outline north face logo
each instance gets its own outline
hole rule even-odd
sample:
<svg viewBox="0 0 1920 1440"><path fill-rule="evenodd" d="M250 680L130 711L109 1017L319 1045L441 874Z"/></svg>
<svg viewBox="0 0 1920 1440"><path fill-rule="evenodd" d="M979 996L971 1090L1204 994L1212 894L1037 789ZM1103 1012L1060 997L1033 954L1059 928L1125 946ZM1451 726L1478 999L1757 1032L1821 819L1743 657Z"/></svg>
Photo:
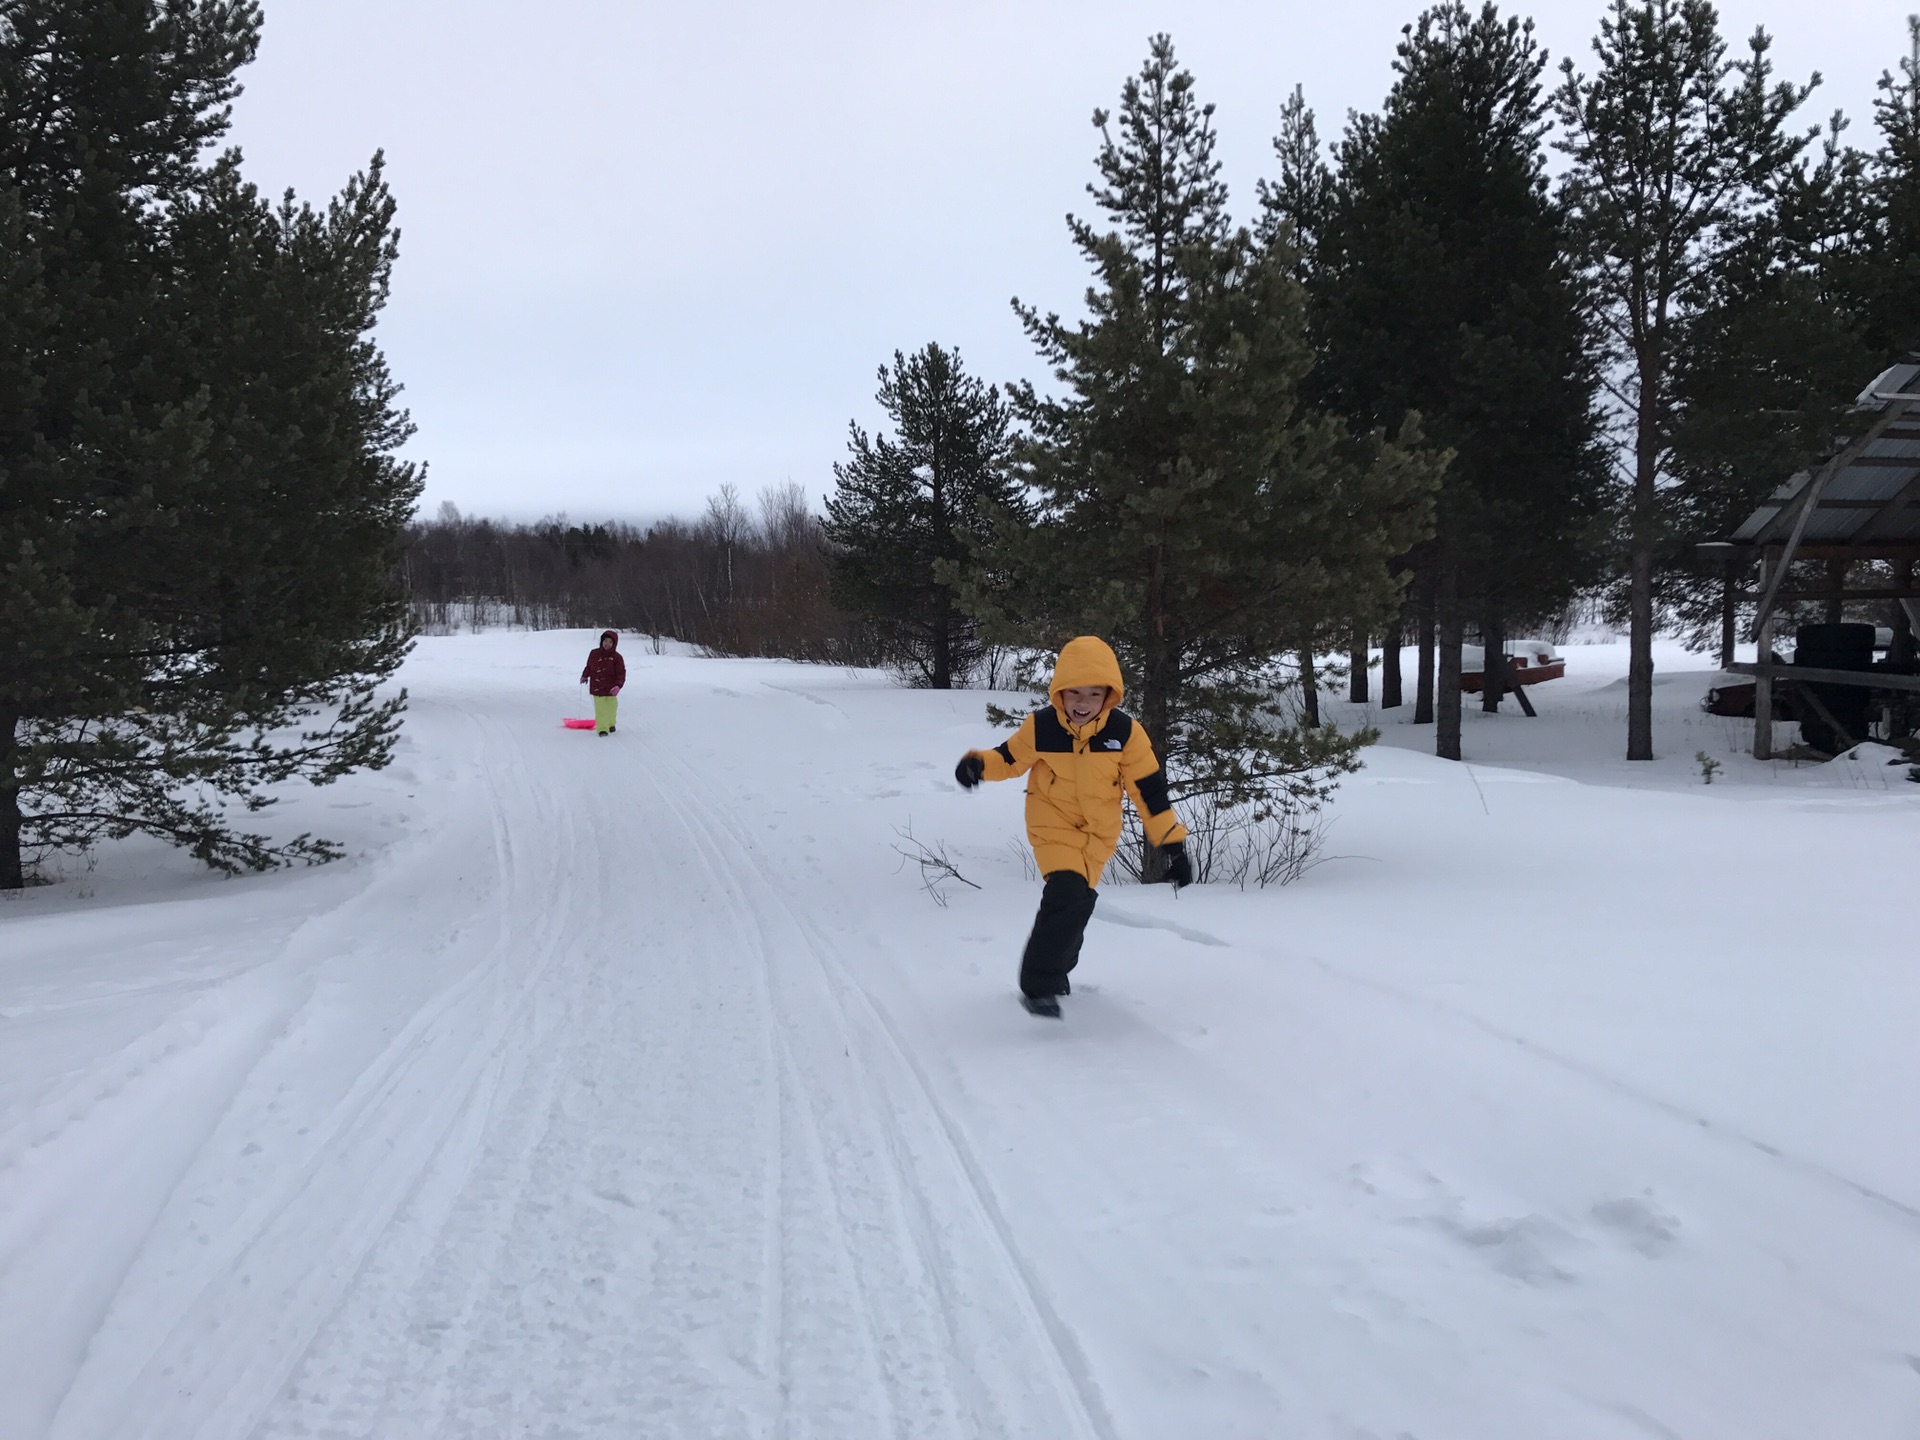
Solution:
<svg viewBox="0 0 1920 1440"><path fill-rule="evenodd" d="M1118 750L1123 748L1123 742L1117 739L1110 738L1102 742L1102 748L1110 750Z"/></svg>

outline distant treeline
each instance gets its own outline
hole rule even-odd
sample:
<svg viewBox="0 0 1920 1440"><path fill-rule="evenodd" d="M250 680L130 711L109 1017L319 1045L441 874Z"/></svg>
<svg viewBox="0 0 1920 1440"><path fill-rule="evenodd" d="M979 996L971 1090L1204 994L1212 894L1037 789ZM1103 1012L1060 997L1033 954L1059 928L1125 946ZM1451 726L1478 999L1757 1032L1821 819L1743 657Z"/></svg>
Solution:
<svg viewBox="0 0 1920 1440"><path fill-rule="evenodd" d="M409 526L403 567L415 615L424 630L443 633L490 623L541 628L608 626L686 641L719 654L755 655L846 664L875 664L885 659L870 626L833 606L821 525L799 484L768 487L750 509L731 484L721 487L698 520L667 519L647 526L571 523L563 517L518 524L467 516L447 502L435 518Z"/></svg>

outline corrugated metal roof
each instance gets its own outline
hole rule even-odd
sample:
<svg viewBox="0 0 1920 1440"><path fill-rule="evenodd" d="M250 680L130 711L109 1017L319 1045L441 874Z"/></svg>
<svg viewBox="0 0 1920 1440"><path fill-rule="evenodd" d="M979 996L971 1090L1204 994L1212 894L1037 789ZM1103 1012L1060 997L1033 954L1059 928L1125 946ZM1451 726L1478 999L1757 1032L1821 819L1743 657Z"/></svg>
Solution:
<svg viewBox="0 0 1920 1440"><path fill-rule="evenodd" d="M1911 356L1886 370L1861 392L1856 409L1865 427L1894 403L1907 402L1915 405L1828 479L1802 532L1802 544L1884 543L1920 540L1920 356ZM1753 542L1804 489L1823 466L1793 475L1734 532L1733 542Z"/></svg>
<svg viewBox="0 0 1920 1440"><path fill-rule="evenodd" d="M1857 403L1863 407L1883 408L1885 402L1895 398L1920 398L1920 360L1910 356L1907 360L1890 367L1874 380L1860 395Z"/></svg>

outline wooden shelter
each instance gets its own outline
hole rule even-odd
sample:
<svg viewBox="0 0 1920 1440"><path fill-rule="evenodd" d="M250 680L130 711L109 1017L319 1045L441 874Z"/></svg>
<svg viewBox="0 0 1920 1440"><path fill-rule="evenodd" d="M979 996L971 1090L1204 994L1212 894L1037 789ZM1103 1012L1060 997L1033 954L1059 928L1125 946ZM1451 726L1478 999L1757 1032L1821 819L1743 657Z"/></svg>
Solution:
<svg viewBox="0 0 1920 1440"><path fill-rule="evenodd" d="M1920 619L1920 353L1886 370L1862 392L1853 411L1858 431L1819 467L1793 475L1727 539L1699 547L1703 555L1727 562L1730 610L1736 595L1731 582L1759 568L1751 636L1757 643L1757 663L1729 663L1727 669L1755 676L1755 757L1771 759L1776 680L1791 680L1806 685L1862 686L1879 690L1920 694L1920 675L1828 669L1780 664L1772 652L1778 607L1787 602L1820 602L1836 622L1847 602L1886 601L1896 637L1892 659L1912 661ZM1871 588L1848 587L1856 561L1885 561L1891 572ZM1809 576L1808 562L1824 562L1824 570Z"/></svg>

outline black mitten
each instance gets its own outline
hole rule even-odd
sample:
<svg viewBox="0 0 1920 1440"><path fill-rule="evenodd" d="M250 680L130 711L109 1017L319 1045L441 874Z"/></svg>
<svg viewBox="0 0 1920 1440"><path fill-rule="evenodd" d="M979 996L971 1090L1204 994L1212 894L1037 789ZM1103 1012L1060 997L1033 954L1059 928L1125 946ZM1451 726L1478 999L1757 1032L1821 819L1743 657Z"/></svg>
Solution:
<svg viewBox="0 0 1920 1440"><path fill-rule="evenodd" d="M1177 890L1194 883L1193 869L1183 843L1175 842L1162 848L1168 863L1168 878Z"/></svg>
<svg viewBox="0 0 1920 1440"><path fill-rule="evenodd" d="M982 783L985 767L984 760L978 755L968 754L959 761L954 772L957 783L966 789L971 789Z"/></svg>

